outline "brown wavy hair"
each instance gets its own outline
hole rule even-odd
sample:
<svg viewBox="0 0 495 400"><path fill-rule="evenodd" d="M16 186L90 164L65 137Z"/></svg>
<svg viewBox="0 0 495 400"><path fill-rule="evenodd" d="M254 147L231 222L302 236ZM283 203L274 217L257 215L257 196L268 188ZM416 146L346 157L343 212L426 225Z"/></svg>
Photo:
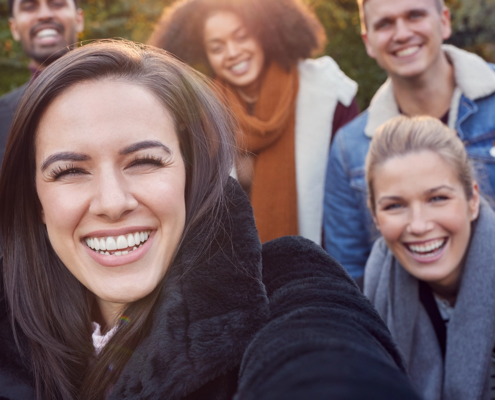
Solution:
<svg viewBox="0 0 495 400"><path fill-rule="evenodd" d="M29 343L27 355L35 380L38 399L54 399L73 400L104 399L105 394L118 377L137 346L149 332L153 309L161 289L161 284L148 296L129 305L124 313L131 322L120 323L117 332L97 358L93 359L94 349L92 342L91 316L94 304L92 294L72 275L53 250L40 214L41 207L35 185L35 138L38 125L44 112L57 97L76 84L112 79L126 81L143 87L156 96L173 117L186 169L186 187L185 191L186 217L184 232L176 254L184 243L186 237L193 227L208 239L193 257L195 266L211 241L219 223L217 215L225 205L223 193L233 163L234 123L203 76L161 50L124 41L101 41L74 50L47 67L31 85L23 98L15 116L8 141L0 181L0 226L4 241L3 278L5 294L16 339L20 351L26 350L20 343Z"/></svg>
<svg viewBox="0 0 495 400"><path fill-rule="evenodd" d="M274 61L288 69L300 59L307 58L323 50L326 41L325 30L313 12L299 0L180 0L165 9L163 14L148 42L150 44L169 51L185 62L204 73L213 75L207 59L203 41L203 30L206 19L213 13L220 10L226 10L234 12L242 19L250 33L254 35L260 42L267 62Z"/></svg>

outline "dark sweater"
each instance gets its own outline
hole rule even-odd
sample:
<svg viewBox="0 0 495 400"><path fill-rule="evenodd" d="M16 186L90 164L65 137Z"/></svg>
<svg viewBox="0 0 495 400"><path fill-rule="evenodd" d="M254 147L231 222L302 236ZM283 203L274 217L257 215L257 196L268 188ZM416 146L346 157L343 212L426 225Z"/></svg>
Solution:
<svg viewBox="0 0 495 400"><path fill-rule="evenodd" d="M361 294L351 279L338 263L312 242L299 237L280 238L261 247L255 227L250 204L239 185L232 181L226 191L226 209L223 215L223 229L218 230L215 244L209 247L200 265L191 268L190 251L205 239L192 232L176 263L169 270L154 316L151 333L137 348L113 389L109 399L185 399L189 400L270 399L364 399L385 398L418 399L411 389L403 372L403 365L387 329L371 305ZM33 399L32 378L28 368L24 367L15 347L3 302L0 311L0 399L19 400Z"/></svg>

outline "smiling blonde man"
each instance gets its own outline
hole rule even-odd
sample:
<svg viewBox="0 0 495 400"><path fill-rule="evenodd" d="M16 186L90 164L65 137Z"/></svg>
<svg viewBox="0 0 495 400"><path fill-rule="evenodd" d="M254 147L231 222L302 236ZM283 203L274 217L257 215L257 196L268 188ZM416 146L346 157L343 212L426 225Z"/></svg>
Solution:
<svg viewBox="0 0 495 400"><path fill-rule="evenodd" d="M492 111L495 106L495 68L476 55L443 43L451 34L450 13L441 0L358 0L361 18L362 36L367 52L388 74L388 79L378 91L365 112L338 132L329 159L326 178L324 223L325 249L342 263L353 277L357 278L363 275L365 264L374 240L379 236L366 207L366 188L364 172L364 163L371 139L377 127L401 113L410 116L427 115L438 118L456 131L464 143L475 170L481 191L488 198L495 199L495 115Z"/></svg>

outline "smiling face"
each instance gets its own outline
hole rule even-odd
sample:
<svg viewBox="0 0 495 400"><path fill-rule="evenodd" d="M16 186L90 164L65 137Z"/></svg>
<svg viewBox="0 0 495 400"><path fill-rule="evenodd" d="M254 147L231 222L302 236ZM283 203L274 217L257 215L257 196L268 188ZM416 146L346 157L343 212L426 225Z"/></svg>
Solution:
<svg viewBox="0 0 495 400"><path fill-rule="evenodd" d="M245 90L247 93L255 91L256 86L259 85L265 61L264 53L260 43L255 37L250 34L239 16L232 12L228 11L220 11L213 14L206 19L204 30L204 40L205 50L210 64L215 74L229 83L234 86Z"/></svg>
<svg viewBox="0 0 495 400"><path fill-rule="evenodd" d="M390 159L374 170L373 188L376 201L374 219L388 246L398 260L409 273L418 279L446 288L456 285L461 274L463 258L468 247L471 231L471 221L477 218L479 210L479 198L477 185L475 183L473 199L467 200L463 187L454 169L438 155L429 151L424 151Z"/></svg>
<svg viewBox="0 0 495 400"><path fill-rule="evenodd" d="M163 278L179 243L185 224L185 202L184 195L186 180L185 168L173 120L169 113L155 96L142 87L121 81L104 80L77 84L56 98L43 115L37 130L36 143L36 185L50 242L59 258L75 277L95 295L101 308L120 308L151 293Z"/></svg>
<svg viewBox="0 0 495 400"><path fill-rule="evenodd" d="M441 59L441 44L451 35L450 15L447 7L440 11L437 2L433 0L367 0L364 9L367 31L363 33L363 39L369 56L375 59L381 67L393 76L404 78L414 78L422 75Z"/></svg>
<svg viewBox="0 0 495 400"><path fill-rule="evenodd" d="M77 42L77 34L83 30L84 24L83 13L81 9L77 9L73 0L15 0L13 7L13 16L10 20L10 29L15 40L21 42L24 52L39 66L45 62L51 62L63 55L67 47Z"/></svg>

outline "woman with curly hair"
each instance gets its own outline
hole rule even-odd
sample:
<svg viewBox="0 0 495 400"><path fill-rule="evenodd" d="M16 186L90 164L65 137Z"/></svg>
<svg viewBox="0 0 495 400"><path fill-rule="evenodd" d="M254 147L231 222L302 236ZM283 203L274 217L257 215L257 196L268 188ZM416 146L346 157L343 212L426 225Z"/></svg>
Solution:
<svg viewBox="0 0 495 400"><path fill-rule="evenodd" d="M286 235L301 235L321 244L322 210L326 160L333 132L359 114L355 98L357 84L347 78L330 56L314 60L308 59L312 54L321 50L325 41L324 29L312 12L298 0L180 0L165 11L149 42L172 53L195 68L214 77L220 88L221 96L231 107L240 122L237 143L239 149L236 160L236 171L239 181L250 197L262 242Z"/></svg>

